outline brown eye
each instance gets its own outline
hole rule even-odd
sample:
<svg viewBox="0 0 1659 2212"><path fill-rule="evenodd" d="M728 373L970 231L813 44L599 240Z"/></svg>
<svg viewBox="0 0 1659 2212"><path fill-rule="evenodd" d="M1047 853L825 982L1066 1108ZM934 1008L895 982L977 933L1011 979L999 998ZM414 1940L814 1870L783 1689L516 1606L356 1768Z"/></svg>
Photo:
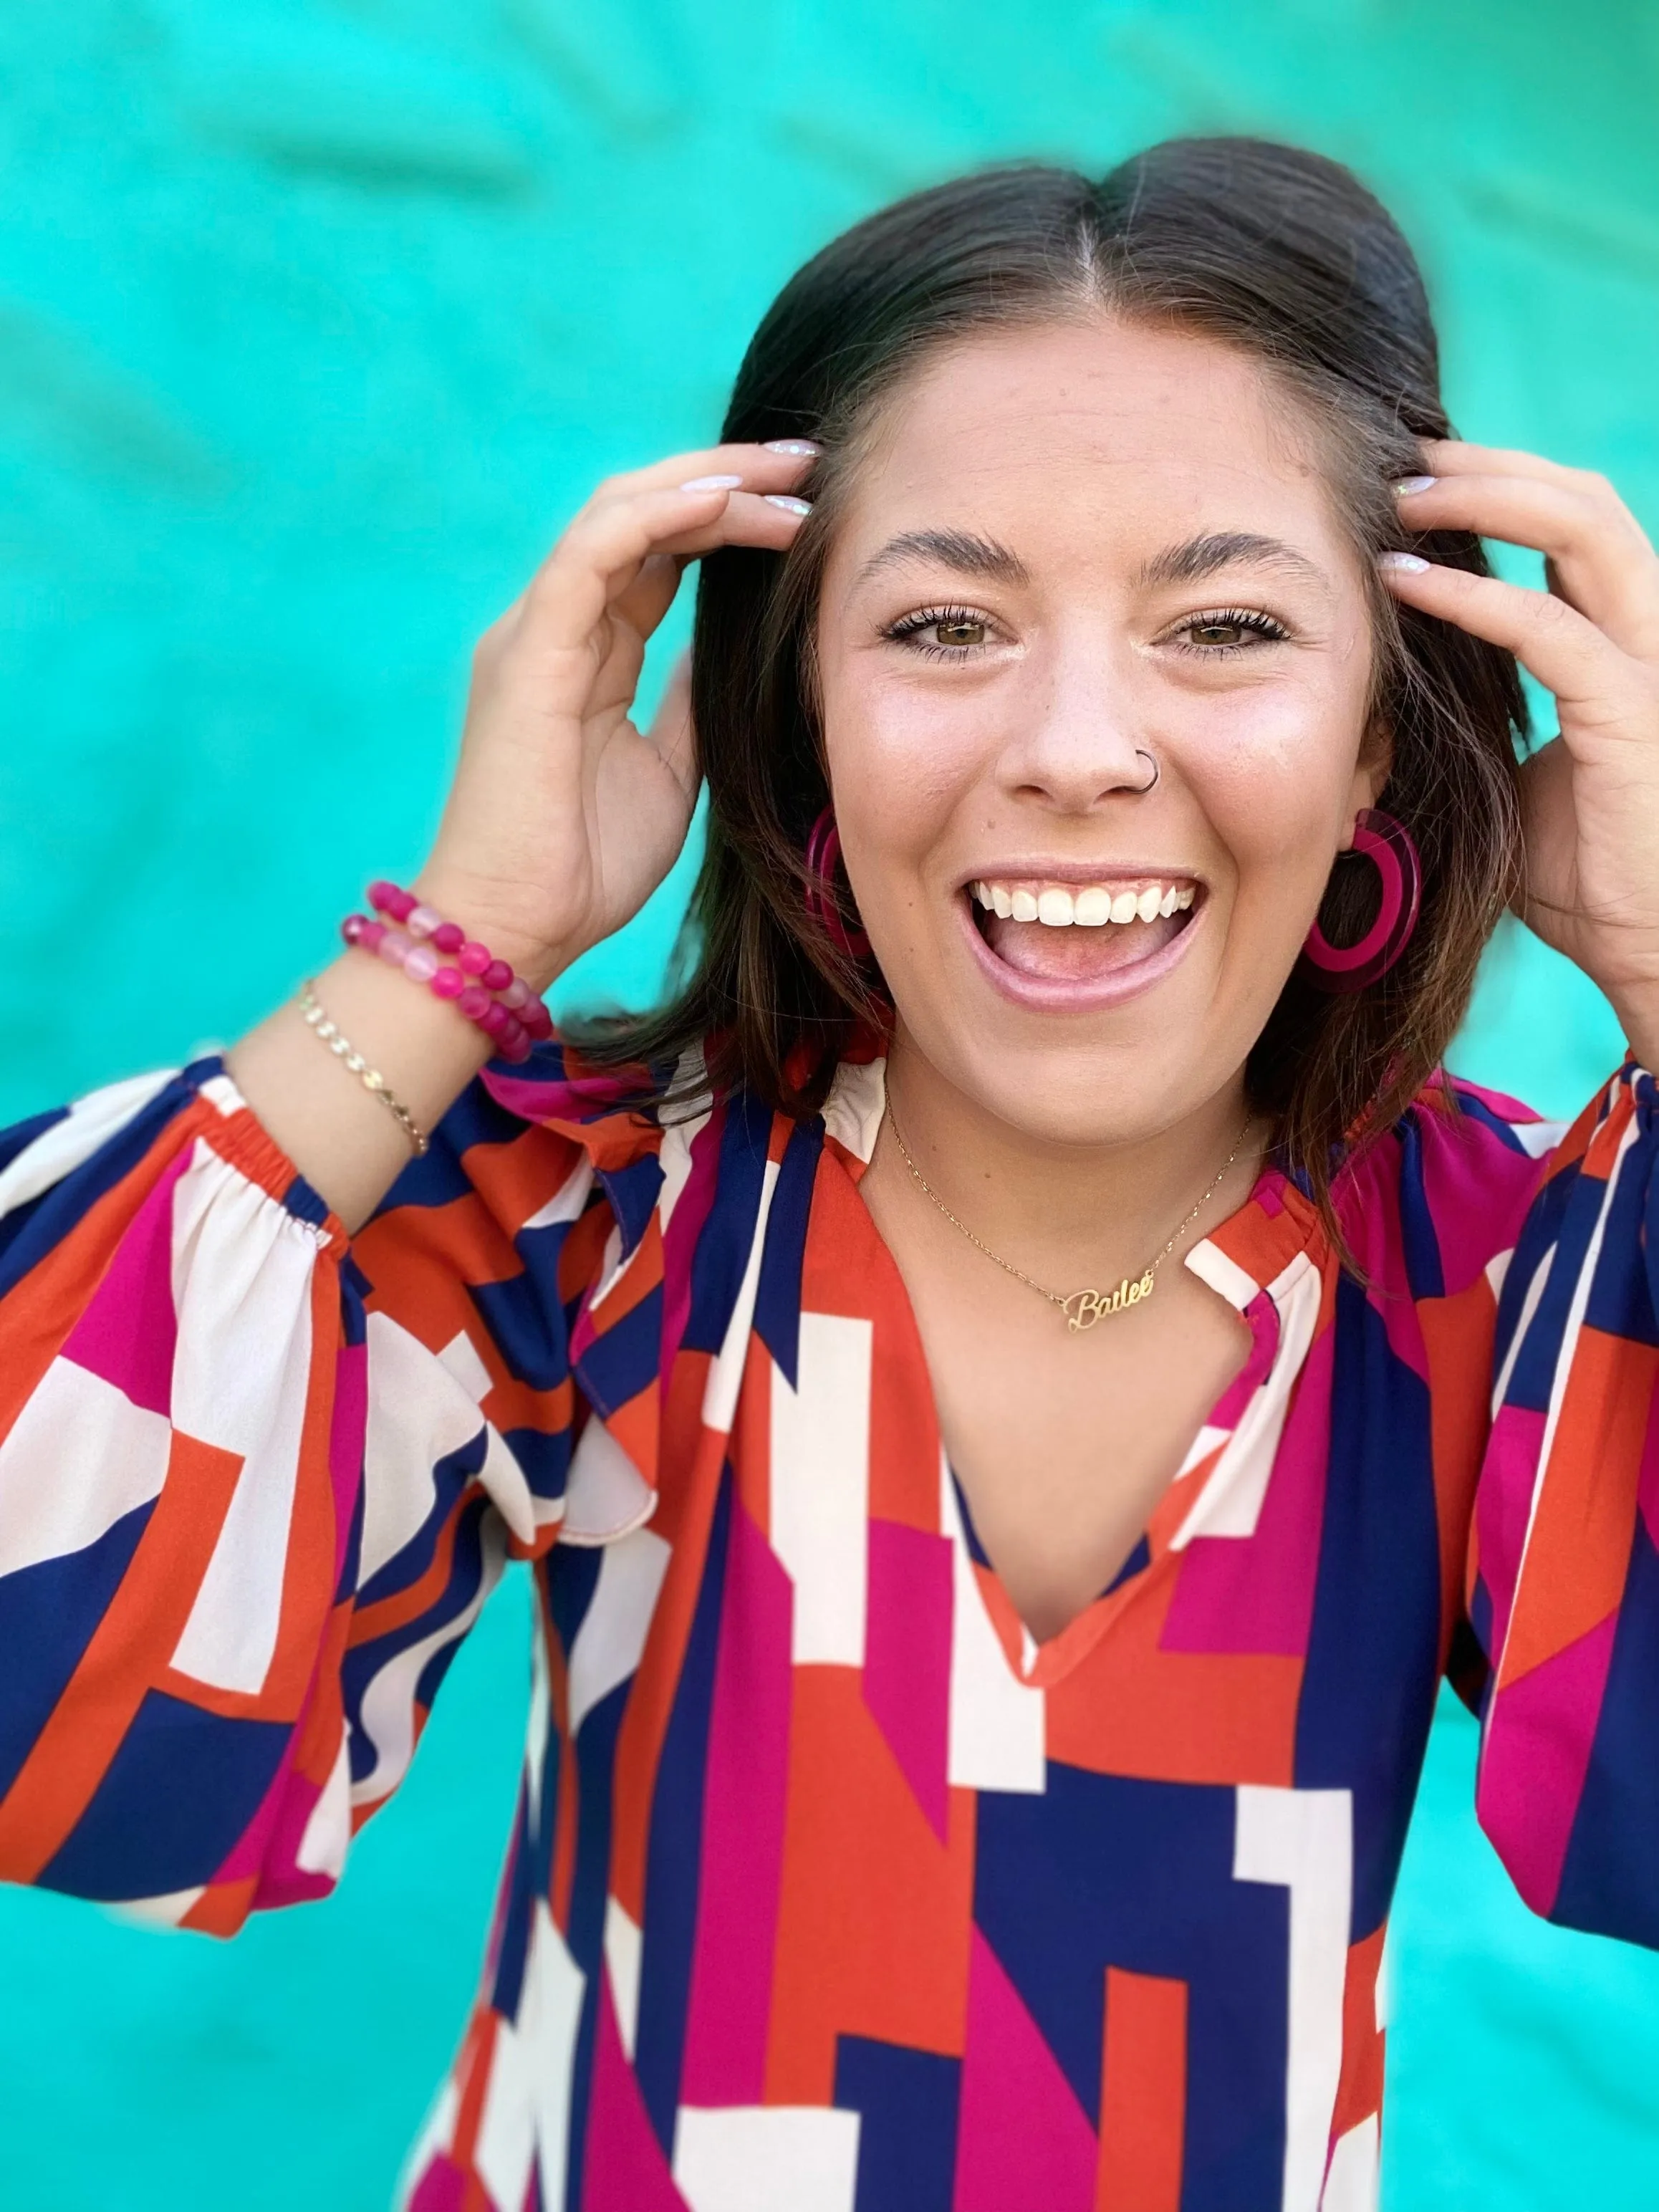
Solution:
<svg viewBox="0 0 1659 2212"><path fill-rule="evenodd" d="M892 641L904 645L909 652L943 660L958 660L975 655L979 648L990 641L990 622L967 609L934 605L917 609L883 633Z"/></svg>
<svg viewBox="0 0 1659 2212"><path fill-rule="evenodd" d="M1281 623L1261 610L1224 608L1186 620L1175 635L1179 650L1202 654L1224 655L1285 639L1288 634Z"/></svg>

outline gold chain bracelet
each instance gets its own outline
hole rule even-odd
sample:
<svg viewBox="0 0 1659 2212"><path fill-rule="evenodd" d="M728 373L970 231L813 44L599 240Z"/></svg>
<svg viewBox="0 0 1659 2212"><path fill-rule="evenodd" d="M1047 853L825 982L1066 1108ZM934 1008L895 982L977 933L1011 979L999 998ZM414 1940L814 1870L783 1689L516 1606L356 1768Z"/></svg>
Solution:
<svg viewBox="0 0 1659 2212"><path fill-rule="evenodd" d="M363 1059L326 1013L315 996L313 980L305 981L298 1000L305 1020L320 1040L394 1116L416 1158L425 1155L430 1142L407 1109L391 1091L383 1076Z"/></svg>

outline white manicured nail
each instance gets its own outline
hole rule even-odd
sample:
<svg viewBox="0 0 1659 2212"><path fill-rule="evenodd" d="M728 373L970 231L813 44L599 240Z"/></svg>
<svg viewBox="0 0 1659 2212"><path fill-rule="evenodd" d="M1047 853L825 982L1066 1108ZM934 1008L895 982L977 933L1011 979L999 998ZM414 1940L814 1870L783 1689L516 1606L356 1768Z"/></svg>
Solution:
<svg viewBox="0 0 1659 2212"><path fill-rule="evenodd" d="M1396 483L1393 488L1397 495L1409 495L1431 489L1438 480L1434 476L1420 475L1406 478Z"/></svg>
<svg viewBox="0 0 1659 2212"><path fill-rule="evenodd" d="M742 478L739 475L724 474L713 474L686 481L678 487L682 491L697 493L720 489L726 490L741 485Z"/></svg>
<svg viewBox="0 0 1659 2212"><path fill-rule="evenodd" d="M784 495L764 495L765 501L787 513L799 516L804 516L811 512L811 502L795 496Z"/></svg>
<svg viewBox="0 0 1659 2212"><path fill-rule="evenodd" d="M1405 574L1416 574L1426 571L1431 564L1425 560L1413 554L1402 551L1386 551L1378 557L1378 566L1382 568Z"/></svg>
<svg viewBox="0 0 1659 2212"><path fill-rule="evenodd" d="M815 456L822 451L822 447L813 441L806 440L780 439L763 441L765 450L792 456Z"/></svg>

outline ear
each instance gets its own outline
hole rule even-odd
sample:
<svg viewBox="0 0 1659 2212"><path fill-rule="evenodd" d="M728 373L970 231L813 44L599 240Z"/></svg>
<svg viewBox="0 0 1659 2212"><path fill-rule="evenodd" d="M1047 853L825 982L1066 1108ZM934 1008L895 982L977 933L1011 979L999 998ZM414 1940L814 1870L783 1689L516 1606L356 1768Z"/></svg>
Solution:
<svg viewBox="0 0 1659 2212"><path fill-rule="evenodd" d="M1358 751L1345 810L1346 828L1339 848L1344 851L1352 849L1357 813L1376 805L1393 773L1394 740L1392 727L1382 716L1374 716L1368 721Z"/></svg>

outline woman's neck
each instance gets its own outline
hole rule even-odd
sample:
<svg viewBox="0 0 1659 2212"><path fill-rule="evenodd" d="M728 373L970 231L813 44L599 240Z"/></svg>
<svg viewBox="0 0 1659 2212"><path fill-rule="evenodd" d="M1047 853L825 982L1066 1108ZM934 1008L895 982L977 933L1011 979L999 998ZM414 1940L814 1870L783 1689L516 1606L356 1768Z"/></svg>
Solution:
<svg viewBox="0 0 1659 2212"><path fill-rule="evenodd" d="M1244 1128L1249 1111L1242 1074L1170 1126L1145 1137L1090 1145L1032 1137L978 1105L932 1066L900 1030L890 1048L885 1072L890 1112L873 1164L907 1180L910 1172L890 1141L895 1120L905 1146L934 1195L979 1239L1007 1262L1054 1282L1115 1280L1140 1275L1220 1171ZM1206 1233L1241 1204L1256 1174L1263 1126L1253 1124L1230 1173L1177 1249Z"/></svg>

